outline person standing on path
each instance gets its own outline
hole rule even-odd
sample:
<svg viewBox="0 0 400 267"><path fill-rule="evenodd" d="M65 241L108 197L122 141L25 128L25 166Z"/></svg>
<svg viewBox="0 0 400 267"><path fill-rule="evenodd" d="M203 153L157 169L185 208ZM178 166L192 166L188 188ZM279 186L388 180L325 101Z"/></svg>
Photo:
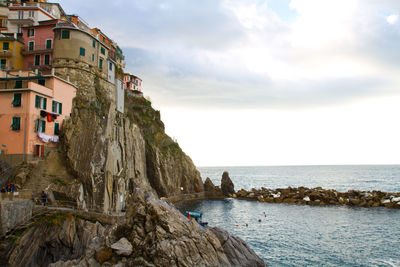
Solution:
<svg viewBox="0 0 400 267"><path fill-rule="evenodd" d="M44 191L43 190L41 195L42 199L42 202L45 207L47 204L47 198L48 196L46 192Z"/></svg>

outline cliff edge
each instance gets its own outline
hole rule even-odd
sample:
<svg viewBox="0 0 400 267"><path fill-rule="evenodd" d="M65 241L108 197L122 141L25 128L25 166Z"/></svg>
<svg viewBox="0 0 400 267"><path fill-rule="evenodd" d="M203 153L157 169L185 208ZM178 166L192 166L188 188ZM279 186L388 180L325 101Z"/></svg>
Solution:
<svg viewBox="0 0 400 267"><path fill-rule="evenodd" d="M125 93L123 113L116 110L117 102L114 84L108 82L104 74L84 63L58 59L54 63L57 75L77 84L79 89L74 100L71 116L64 124L61 136L61 145L58 150L50 153L44 162L20 166L16 181L20 187L32 189L34 196L38 197L42 189L48 191L50 199L54 204L66 204L78 209L98 214L97 216L117 214L126 218L117 223L100 225L96 217L85 218L74 215L59 215L55 214L37 218L35 223L26 227L16 238L3 240L0 262L7 262L12 266L84 266L96 266L114 264L122 266L237 266L265 266L264 262L239 238L230 238L228 234L219 230L201 227L193 220L188 220L178 211L159 199L180 194L202 192L204 188L200 175L190 158L184 153L176 142L166 135L159 111L153 109L150 102L140 95ZM125 246L124 252L112 248Z"/></svg>

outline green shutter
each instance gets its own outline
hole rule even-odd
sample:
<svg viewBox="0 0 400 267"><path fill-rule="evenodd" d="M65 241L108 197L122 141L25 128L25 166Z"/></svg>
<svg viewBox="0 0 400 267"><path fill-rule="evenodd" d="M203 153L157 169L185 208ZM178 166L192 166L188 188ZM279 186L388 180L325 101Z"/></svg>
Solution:
<svg viewBox="0 0 400 267"><path fill-rule="evenodd" d="M56 113L56 103L53 99L52 104L52 112L55 113Z"/></svg>
<svg viewBox="0 0 400 267"><path fill-rule="evenodd" d="M54 135L59 135L59 123L55 123L54 126Z"/></svg>
<svg viewBox="0 0 400 267"><path fill-rule="evenodd" d="M12 123L11 127L13 131L19 131L20 129L20 117L13 117L12 119Z"/></svg>
<svg viewBox="0 0 400 267"><path fill-rule="evenodd" d="M35 128L35 132L38 132L39 130L39 125L40 119L36 119Z"/></svg>
<svg viewBox="0 0 400 267"><path fill-rule="evenodd" d="M47 99L45 98L43 98L43 109L46 110L47 108Z"/></svg>
<svg viewBox="0 0 400 267"><path fill-rule="evenodd" d="M22 80L19 80L15 81L15 87L13 88L18 89L22 88Z"/></svg>
<svg viewBox="0 0 400 267"><path fill-rule="evenodd" d="M16 93L15 92L14 97L12 104L15 107L20 107L21 105L21 98L22 94L20 93Z"/></svg>
<svg viewBox="0 0 400 267"><path fill-rule="evenodd" d="M58 113L61 114L62 114L62 103L59 103L59 108Z"/></svg>
<svg viewBox="0 0 400 267"><path fill-rule="evenodd" d="M36 94L35 101L35 106L36 108L40 108L40 97L37 95Z"/></svg>
<svg viewBox="0 0 400 267"><path fill-rule="evenodd" d="M43 119L42 121L42 132L45 133L45 129L46 123Z"/></svg>

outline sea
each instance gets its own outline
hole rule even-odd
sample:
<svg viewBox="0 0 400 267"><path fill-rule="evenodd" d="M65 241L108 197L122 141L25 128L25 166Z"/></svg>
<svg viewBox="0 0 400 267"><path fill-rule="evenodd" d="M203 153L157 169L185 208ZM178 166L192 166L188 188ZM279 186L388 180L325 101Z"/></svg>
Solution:
<svg viewBox="0 0 400 267"><path fill-rule="evenodd" d="M196 201L177 206L183 213L188 210L203 213L203 221L207 221L209 225L222 227L232 234L240 237L270 266L400 266L400 209L347 207L348 206L314 206L286 204L263 203L255 201L240 200L228 198L224 200L216 200ZM313 166L245 167L204 167L198 168L204 181L208 176L215 185L219 185L223 172L228 171L236 190L266 187L274 189L279 188L305 186L311 188L319 186L325 189L334 189L344 192L351 189L362 190L379 190L389 192L400 192L400 165L362 165L358 166Z"/></svg>

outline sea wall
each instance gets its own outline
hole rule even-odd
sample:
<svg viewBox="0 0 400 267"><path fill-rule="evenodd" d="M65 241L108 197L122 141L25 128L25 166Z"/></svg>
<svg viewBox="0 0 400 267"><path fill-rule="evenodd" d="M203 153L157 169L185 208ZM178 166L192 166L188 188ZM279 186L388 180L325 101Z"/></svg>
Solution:
<svg viewBox="0 0 400 267"><path fill-rule="evenodd" d="M400 192L394 193L378 191L368 191L350 190L346 192L341 192L331 189L322 189L321 187L311 188L302 187L294 188L280 188L275 190L262 187L261 189L252 189L249 191L242 189L231 195L233 198L244 199L257 200L261 202L276 203L304 204L309 205L343 205L365 207L377 207L400 208Z"/></svg>
<svg viewBox="0 0 400 267"><path fill-rule="evenodd" d="M32 216L33 201L25 199L14 199L13 201L6 200L0 201L0 236L4 235L9 231L19 225L30 220Z"/></svg>

